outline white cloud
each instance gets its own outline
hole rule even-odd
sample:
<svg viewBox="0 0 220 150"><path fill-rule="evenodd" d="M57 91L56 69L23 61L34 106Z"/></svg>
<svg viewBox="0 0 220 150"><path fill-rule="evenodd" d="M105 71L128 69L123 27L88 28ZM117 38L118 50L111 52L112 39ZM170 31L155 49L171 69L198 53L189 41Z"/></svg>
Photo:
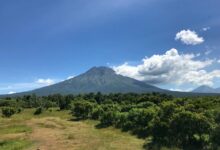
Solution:
<svg viewBox="0 0 220 150"><path fill-rule="evenodd" d="M213 80L216 78L220 78L220 70L213 70L209 72L205 68L213 64L214 60L197 60L197 56L194 54L179 54L177 50L173 48L173 49L168 50L165 54L161 55L154 55L148 58L149 57L147 57L143 59L141 64L134 66L135 65L130 65L127 63L125 63L119 66L114 66L113 68L116 72L116 73L143 81L146 81L147 83L156 84L160 84L173 83L178 85L182 85L183 84L188 83L196 85L213 85Z"/></svg>
<svg viewBox="0 0 220 150"><path fill-rule="evenodd" d="M201 56L201 55L202 54L198 53L194 56L198 57Z"/></svg>
<svg viewBox="0 0 220 150"><path fill-rule="evenodd" d="M74 78L75 76L74 75L72 76L67 77L67 80Z"/></svg>
<svg viewBox="0 0 220 150"><path fill-rule="evenodd" d="M9 92L7 93L9 94L15 94L17 92L11 91Z"/></svg>
<svg viewBox="0 0 220 150"><path fill-rule="evenodd" d="M216 62L220 63L220 59Z"/></svg>
<svg viewBox="0 0 220 150"><path fill-rule="evenodd" d="M194 31L192 31L188 29L189 30L183 30L177 33L175 39L175 40L179 40L183 43L189 45L195 45L203 43L204 41L203 37L199 37L197 33Z"/></svg>
<svg viewBox="0 0 220 150"><path fill-rule="evenodd" d="M189 92L193 90L193 88L186 89L172 88L168 90L173 91L185 92Z"/></svg>
<svg viewBox="0 0 220 150"><path fill-rule="evenodd" d="M207 31L211 29L210 27L206 27L202 28L203 31Z"/></svg>
<svg viewBox="0 0 220 150"><path fill-rule="evenodd" d="M47 78L49 79L38 79L36 82L36 83L46 85L50 85L55 83L55 81L51 79Z"/></svg>
<svg viewBox="0 0 220 150"><path fill-rule="evenodd" d="M16 83L0 83L0 94L9 94L9 93L13 94L12 92L16 91L16 93L20 92L27 91L39 88L46 86L62 81L63 80L53 79L47 78L49 79L38 79L34 81L30 82Z"/></svg>
<svg viewBox="0 0 220 150"><path fill-rule="evenodd" d="M212 53L212 50L206 50L205 53L205 55L210 55L208 54Z"/></svg>

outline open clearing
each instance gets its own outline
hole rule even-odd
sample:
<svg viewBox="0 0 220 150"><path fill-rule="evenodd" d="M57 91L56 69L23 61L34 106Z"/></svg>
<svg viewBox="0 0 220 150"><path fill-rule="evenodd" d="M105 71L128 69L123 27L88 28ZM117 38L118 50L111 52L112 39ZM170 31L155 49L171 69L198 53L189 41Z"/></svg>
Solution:
<svg viewBox="0 0 220 150"><path fill-rule="evenodd" d="M119 130L115 129L111 127L110 128L96 129L95 126L98 123L94 121L71 121L72 116L66 111L58 111L54 109L50 111L47 111L42 114L38 116L33 115L34 110L30 109L27 109L22 112L13 116L13 117L8 119L0 117L0 150L65 150L135 150L142 149L143 143L144 145L144 140L139 139L127 133L124 133Z"/></svg>

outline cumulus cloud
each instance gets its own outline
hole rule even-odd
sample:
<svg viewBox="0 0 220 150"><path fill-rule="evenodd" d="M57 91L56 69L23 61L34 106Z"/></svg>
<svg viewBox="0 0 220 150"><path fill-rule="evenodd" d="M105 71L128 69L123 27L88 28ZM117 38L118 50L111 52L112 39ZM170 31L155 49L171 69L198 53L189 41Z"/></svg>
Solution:
<svg viewBox="0 0 220 150"><path fill-rule="evenodd" d="M187 45L195 45L203 43L204 41L203 37L199 37L197 33L194 31L192 31L188 29L189 30L183 30L177 33L175 39L175 40L179 40L183 43Z"/></svg>
<svg viewBox="0 0 220 150"><path fill-rule="evenodd" d="M202 28L203 31L207 31L210 30L210 27L206 27Z"/></svg>
<svg viewBox="0 0 220 150"><path fill-rule="evenodd" d="M9 94L15 94L17 92L11 91L9 92L7 93Z"/></svg>
<svg viewBox="0 0 220 150"><path fill-rule="evenodd" d="M46 85L50 85L55 83L55 81L51 79L47 78L49 79L38 79L36 82L36 83Z"/></svg>
<svg viewBox="0 0 220 150"><path fill-rule="evenodd" d="M183 84L188 83L196 85L213 85L213 80L216 78L220 78L220 70L218 70L206 71L206 67L207 67L211 65L216 61L207 59L208 60L197 60L197 56L194 54L179 54L178 50L173 48L173 49L168 50L165 54L161 55L154 55L148 58L149 57L147 57L143 59L141 64L134 66L135 65L130 65L127 63L118 66L114 66L113 68L117 74L119 74L140 80L152 84L161 84L172 83L180 85Z"/></svg>

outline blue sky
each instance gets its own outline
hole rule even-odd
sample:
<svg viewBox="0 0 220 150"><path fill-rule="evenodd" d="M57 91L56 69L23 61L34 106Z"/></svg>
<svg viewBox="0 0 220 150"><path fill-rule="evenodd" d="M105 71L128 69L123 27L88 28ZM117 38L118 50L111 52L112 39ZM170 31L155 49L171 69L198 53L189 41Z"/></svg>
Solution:
<svg viewBox="0 0 220 150"><path fill-rule="evenodd" d="M217 0L204 1L198 0L186 0L182 1L174 0L82 0L11 0L11 1L0 1L0 66L1 70L0 75L0 94L24 91L55 83L66 79L70 76L74 76L79 74L94 66L109 66L114 68L117 73L133 77L164 88L176 90L189 90L203 84L209 85L215 87L220 87L219 77L220 63L217 62L220 60L220 8L219 10L220 2ZM187 66L182 71L177 73L179 78L175 80L166 77L174 74L180 63L185 64L184 61L188 61L187 65L195 64L194 68ZM176 67L170 67L174 56L176 60ZM185 58L191 54L195 55L190 58ZM157 54L159 61L154 61ZM149 71L152 66L155 72ZM171 63L169 67L166 66L167 62ZM144 58L147 62L142 62ZM184 77L180 77L181 72ZM196 77L196 82L192 81ZM179 58L183 61L178 62ZM176 37L179 32L179 38Z"/></svg>

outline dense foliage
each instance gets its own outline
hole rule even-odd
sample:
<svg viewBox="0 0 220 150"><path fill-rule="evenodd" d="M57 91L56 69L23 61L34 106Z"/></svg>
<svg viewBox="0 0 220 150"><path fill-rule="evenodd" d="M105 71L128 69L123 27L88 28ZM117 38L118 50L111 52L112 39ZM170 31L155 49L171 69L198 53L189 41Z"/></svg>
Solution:
<svg viewBox="0 0 220 150"><path fill-rule="evenodd" d="M15 108L11 107L3 107L2 110L2 115L5 117L10 117L14 114L16 113Z"/></svg>
<svg viewBox="0 0 220 150"><path fill-rule="evenodd" d="M38 109L37 107L34 113L34 115L38 115L42 113L43 112L43 108L42 107L38 107Z"/></svg>
<svg viewBox="0 0 220 150"><path fill-rule="evenodd" d="M157 93L147 94L136 94L132 93L124 94L113 94L103 95L100 93L89 93L91 94L77 95L71 95L63 96L58 94L45 97L38 97L35 95L30 95L14 98L8 98L4 100L0 100L0 107L2 107L2 113L4 113L6 108L15 108L13 109L22 108L36 108L36 114L40 114L43 109L47 109L51 107L59 107L60 110L67 109L71 110L73 116L77 119L90 119L97 120L101 123L97 126L98 128L112 126L136 135L141 138L147 138L146 146L148 149L152 149L164 147L172 148L173 147L187 150L191 149L193 150L200 149L198 150L207 149L220 149L220 97L216 96L204 97L175 98L171 96Z"/></svg>

